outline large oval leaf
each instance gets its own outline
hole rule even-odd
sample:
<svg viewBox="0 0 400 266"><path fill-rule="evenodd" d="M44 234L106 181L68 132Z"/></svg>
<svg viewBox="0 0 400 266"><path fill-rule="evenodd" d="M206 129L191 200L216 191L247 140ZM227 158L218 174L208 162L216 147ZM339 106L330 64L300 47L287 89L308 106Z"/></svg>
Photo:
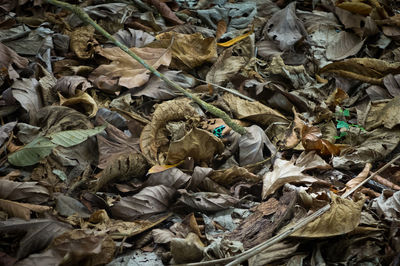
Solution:
<svg viewBox="0 0 400 266"><path fill-rule="evenodd" d="M8 161L12 164L16 166L28 166L33 165L37 163L44 158L49 155L54 147L57 145L53 143L48 139L44 137L38 137L24 147L8 156Z"/></svg>

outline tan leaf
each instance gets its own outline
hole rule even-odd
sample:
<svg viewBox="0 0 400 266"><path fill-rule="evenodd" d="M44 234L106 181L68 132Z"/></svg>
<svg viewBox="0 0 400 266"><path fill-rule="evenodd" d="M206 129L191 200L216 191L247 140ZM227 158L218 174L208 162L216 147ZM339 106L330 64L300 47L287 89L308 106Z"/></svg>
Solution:
<svg viewBox="0 0 400 266"><path fill-rule="evenodd" d="M80 27L76 28L73 32L68 33L68 34L70 38L70 46L72 51L76 54L78 58L83 59L89 59L93 57L94 53L94 44L97 44L97 42L94 38L94 35L95 29L90 25Z"/></svg>
<svg viewBox="0 0 400 266"><path fill-rule="evenodd" d="M363 170L354 178L350 180L346 183L346 187L342 190L344 193L351 190L352 189L367 178L370 171L372 167L372 164L367 162Z"/></svg>
<svg viewBox="0 0 400 266"><path fill-rule="evenodd" d="M337 6L340 8L347 10L353 13L358 14L365 16L369 15L373 8L373 7L367 4L362 2L354 1L351 2L347 1L348 2L343 2L338 4Z"/></svg>
<svg viewBox="0 0 400 266"><path fill-rule="evenodd" d="M346 60L332 63L327 65L320 70L321 73L326 72L334 73L347 78L360 80L369 83L379 85L383 85L383 79L386 75L391 74L400 74L400 62L390 63L383 60L372 58L353 58Z"/></svg>
<svg viewBox="0 0 400 266"><path fill-rule="evenodd" d="M275 110L264 105L257 101L251 102L229 93L225 93L222 97L227 104L231 112L239 119L244 119L252 121L261 124L259 125L267 126L275 122L289 122L282 114Z"/></svg>
<svg viewBox="0 0 400 266"><path fill-rule="evenodd" d="M255 182L260 181L261 178L254 174L248 171L245 167L234 166L228 169L212 171L209 175L208 177L216 182L221 185L228 186L240 181L249 182Z"/></svg>
<svg viewBox="0 0 400 266"><path fill-rule="evenodd" d="M0 199L0 209L6 212L11 216L9 217L16 217L21 218L27 220L31 219L30 218L31 211L37 212L39 213L44 212L51 209L51 207L32 204L24 203L17 202L3 199Z"/></svg>
<svg viewBox="0 0 400 266"><path fill-rule="evenodd" d="M157 40L146 47L159 48L167 48L171 51L172 55L171 67L173 68L185 70L190 70L207 62L214 62L217 57L216 43L214 38L204 38L201 33L187 34L179 33L170 31L160 34L156 36Z"/></svg>
<svg viewBox="0 0 400 266"><path fill-rule="evenodd" d="M318 152L319 154L324 155L333 155L337 156L340 152L340 148L334 144L333 144L327 140L323 139L322 138L322 134L318 127L305 125L302 129L301 134L302 132L302 144L305 149L305 150L310 151L314 150Z"/></svg>
<svg viewBox="0 0 400 266"><path fill-rule="evenodd" d="M215 39L217 40L226 32L227 28L227 24L225 20L222 20L218 21L216 33L216 37Z"/></svg>
<svg viewBox="0 0 400 266"><path fill-rule="evenodd" d="M349 199L343 199L332 193L331 192L332 201L330 209L321 216L315 220L309 223L304 227L298 230L291 234L291 236L298 237L313 238L328 237L340 235L353 231L358 225L360 221L361 214L361 210L365 201L365 198L361 198L356 201ZM290 227L290 224L287 226Z"/></svg>
<svg viewBox="0 0 400 266"><path fill-rule="evenodd" d="M220 139L209 132L205 130L201 129L194 128L189 132L180 140L171 142L169 148L167 156L167 164L171 164L178 163L188 157L192 157L196 162L210 162L214 155L223 151L224 145Z"/></svg>
<svg viewBox="0 0 400 266"><path fill-rule="evenodd" d="M113 48L109 48L99 49L99 54L112 61L109 65L103 64L94 70L89 77L89 81L97 82L97 78L102 78L102 83L106 80L112 81L117 79L120 86L124 86L130 88L138 87L144 84L148 81L150 73L146 68L119 48L115 47ZM159 48L133 48L135 47L129 49L139 56L151 66L157 69L160 65L168 66L171 62L171 52L165 49Z"/></svg>
<svg viewBox="0 0 400 266"><path fill-rule="evenodd" d="M78 110L84 110L86 115L90 118L94 117L98 111L98 107L96 102L90 95L85 92L80 91L76 96L69 98L64 98L58 91L58 93L60 100L60 105L63 106L69 107Z"/></svg>

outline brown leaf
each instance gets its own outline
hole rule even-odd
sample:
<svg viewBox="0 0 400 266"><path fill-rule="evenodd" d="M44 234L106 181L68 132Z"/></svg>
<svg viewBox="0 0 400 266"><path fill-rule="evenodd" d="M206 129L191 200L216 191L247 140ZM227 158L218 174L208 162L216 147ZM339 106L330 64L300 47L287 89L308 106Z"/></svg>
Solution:
<svg viewBox="0 0 400 266"><path fill-rule="evenodd" d="M202 211L208 211L212 212L224 210L233 207L240 202L239 200L229 195L210 192L205 192L189 193L185 190L181 189L180 191L179 189L180 197L178 200L179 203L183 204L187 207L189 207L195 210Z"/></svg>
<svg viewBox="0 0 400 266"><path fill-rule="evenodd" d="M69 98L64 98L59 92L60 104L61 106L65 106L78 110L84 110L84 113L90 118L95 117L96 114L98 110L97 102L88 94L85 92L78 92L76 96Z"/></svg>
<svg viewBox="0 0 400 266"><path fill-rule="evenodd" d="M80 76L63 76L57 80L57 82L53 89L53 90L61 92L64 96L71 97L76 95L76 91L77 89L83 92L92 87L91 83L84 77Z"/></svg>
<svg viewBox="0 0 400 266"><path fill-rule="evenodd" d="M167 210L172 199L176 191L172 188L162 185L157 186L146 187L138 193L133 196L127 197L122 197L120 201L116 203L111 207L111 211L113 216L124 220L132 220L145 215L152 215L163 212Z"/></svg>
<svg viewBox="0 0 400 266"><path fill-rule="evenodd" d="M213 63L217 58L217 53L215 39L213 38L204 38L200 33L188 34L184 34L171 31L169 32L162 33L156 36L158 40L148 45L148 47L157 48L165 48L172 52L172 56L171 67L176 69L189 70L202 65L208 62Z"/></svg>
<svg viewBox="0 0 400 266"><path fill-rule="evenodd" d="M13 80L19 78L19 75L14 68L15 67L19 68L19 69L27 67L28 63L29 63L28 59L24 58L20 56L14 51L6 46L4 44L0 43L0 69L7 71L9 77Z"/></svg>
<svg viewBox="0 0 400 266"><path fill-rule="evenodd" d="M183 138L176 141L172 141L169 146L166 162L168 164L172 164L177 163L183 160L188 157L192 157L196 162L209 162L213 158L215 154L218 154L222 152L224 148L224 145L221 140L208 131L196 128L194 128L186 134Z"/></svg>
<svg viewBox="0 0 400 266"><path fill-rule="evenodd" d="M148 81L151 72L148 70L138 62L123 51L118 46L113 48L109 48L99 49L99 54L112 61L109 65L104 64L98 67L89 75L89 80L95 83L101 81L98 79L103 79L103 82L110 82L114 80L118 80L118 85L130 88L138 87L144 84ZM148 64L157 69L160 65L168 66L171 61L171 52L165 49L159 48L131 48L129 49L148 63Z"/></svg>
<svg viewBox="0 0 400 266"><path fill-rule="evenodd" d="M42 97L41 95L38 81L34 78L28 79L24 78L21 80L16 80L11 87L12 89L12 95L29 114L31 121L36 113L38 112L41 107L43 107Z"/></svg>
<svg viewBox="0 0 400 266"><path fill-rule="evenodd" d="M350 180L346 183L346 187L341 191L345 193L351 190L367 178L372 167L372 164L367 162L363 170L354 178Z"/></svg>
<svg viewBox="0 0 400 266"><path fill-rule="evenodd" d="M257 101L251 102L247 100L242 99L239 97L229 93L225 93L222 97L228 106L231 112L239 119L244 119L252 121L257 123L263 126L267 126L275 122L288 122L286 118L282 114L275 110L264 105Z"/></svg>
<svg viewBox="0 0 400 266"><path fill-rule="evenodd" d="M353 13L358 14L365 16L369 15L371 12L373 8L373 7L368 4L361 2L353 1L355 2L346 1L338 4L337 5L338 7L349 11Z"/></svg>
<svg viewBox="0 0 400 266"><path fill-rule="evenodd" d="M311 238L322 238L340 235L348 233L354 230L358 225L360 221L361 211L365 201L365 198L361 198L356 201L349 199L343 199L332 193L331 194L332 200L331 207L329 210L315 220L309 223L304 227L294 232L292 236L298 237ZM291 226L291 224L289 224L287 228Z"/></svg>
<svg viewBox="0 0 400 266"><path fill-rule="evenodd" d="M47 201L49 197L49 193L47 189L37 184L37 182L20 182L12 181L4 179L0 179L0 198L9 200L14 201L25 201L31 203L38 204L43 203Z"/></svg>
<svg viewBox="0 0 400 266"><path fill-rule="evenodd" d="M30 220L30 215L32 210L33 211L39 213L47 211L51 209L51 207L25 203L21 203L8 200L0 199L0 209L8 213L10 217L17 217L26 220Z"/></svg>
<svg viewBox="0 0 400 266"><path fill-rule="evenodd" d="M200 261L203 257L204 244L203 244L198 236L194 233L190 232L185 239L177 238L173 238L170 245L171 247L171 252L175 262L179 264L182 263L187 263Z"/></svg>
<svg viewBox="0 0 400 266"><path fill-rule="evenodd" d="M167 4L162 1L158 0L146 0L147 2L155 7L162 16L170 22L176 25L184 24L184 22L179 19L171 10L168 6Z"/></svg>
<svg viewBox="0 0 400 266"><path fill-rule="evenodd" d="M323 139L322 138L322 134L319 128L315 126L309 126L305 125L302 129L301 133L302 137L302 144L305 149L305 150L310 151L314 150L318 152L319 154L324 155L339 155L340 151L340 148L334 144L333 144L327 140Z"/></svg>
<svg viewBox="0 0 400 266"><path fill-rule="evenodd" d="M347 32L342 30L335 39L335 41L328 44L326 50L326 55L327 59L336 61L341 60L354 55L358 53L363 46L365 40L363 40L359 37L353 33Z"/></svg>
<svg viewBox="0 0 400 266"><path fill-rule="evenodd" d="M226 32L227 28L227 24L225 20L219 20L217 24L216 35L215 39L218 40L219 40L222 35Z"/></svg>
<svg viewBox="0 0 400 266"><path fill-rule="evenodd" d="M22 232L26 232L25 236L24 236L20 242L17 254L17 258L21 259L32 253L37 252L48 246L55 237L58 236L67 231L72 230L72 227L67 224L61 222L48 219L33 219L29 221L25 221L20 219L14 219L16 218L4 221L0 221L0 233Z"/></svg>
<svg viewBox="0 0 400 266"><path fill-rule="evenodd" d="M95 30L91 25L87 25L85 26L79 27L74 30L74 31L67 33L69 35L70 39L70 46L72 51L76 54L78 58L83 59L89 59L93 57L95 51L93 46L97 45L97 41L94 38L94 34Z"/></svg>
<svg viewBox="0 0 400 266"><path fill-rule="evenodd" d="M337 74L344 77L360 80L369 83L379 85L383 84L383 79L385 75L392 74L400 74L400 62L390 63L383 60L372 58L353 58L339 62L335 62L327 65L320 70L321 73L328 72Z"/></svg>

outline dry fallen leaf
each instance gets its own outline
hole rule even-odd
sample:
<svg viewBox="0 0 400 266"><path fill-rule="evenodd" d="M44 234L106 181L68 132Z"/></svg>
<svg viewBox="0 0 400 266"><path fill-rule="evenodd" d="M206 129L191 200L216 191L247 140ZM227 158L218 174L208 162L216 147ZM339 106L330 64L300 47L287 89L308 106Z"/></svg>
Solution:
<svg viewBox="0 0 400 266"><path fill-rule="evenodd" d="M134 88L145 84L148 80L151 72L145 68L138 62L116 46L115 48L105 48L103 49L99 48L98 53L103 56L112 61L111 63L102 65L95 69L89 76L89 80L95 83L98 82L107 82L117 80L119 85L128 88ZM148 63L148 64L157 69L160 65L168 66L171 62L171 52L166 49L158 48L130 48L130 50L139 56Z"/></svg>

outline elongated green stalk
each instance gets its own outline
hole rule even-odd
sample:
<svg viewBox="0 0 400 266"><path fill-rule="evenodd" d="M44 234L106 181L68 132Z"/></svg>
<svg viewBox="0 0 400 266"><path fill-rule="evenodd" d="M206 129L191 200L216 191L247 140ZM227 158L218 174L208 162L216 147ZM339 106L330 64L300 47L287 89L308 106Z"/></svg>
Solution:
<svg viewBox="0 0 400 266"><path fill-rule="evenodd" d="M165 82L171 87L176 89L208 111L212 114L224 120L227 125L235 131L242 135L247 133L246 129L233 121L225 112L218 108L212 105L205 102L198 97L169 79L153 67L146 63L142 58L137 55L126 46L117 40L110 34L93 20L89 16L83 9L78 6L73 5L57 0L45 0L46 2L59 7L69 10L75 14L83 21L91 25L100 33L129 55L136 60L155 75Z"/></svg>

